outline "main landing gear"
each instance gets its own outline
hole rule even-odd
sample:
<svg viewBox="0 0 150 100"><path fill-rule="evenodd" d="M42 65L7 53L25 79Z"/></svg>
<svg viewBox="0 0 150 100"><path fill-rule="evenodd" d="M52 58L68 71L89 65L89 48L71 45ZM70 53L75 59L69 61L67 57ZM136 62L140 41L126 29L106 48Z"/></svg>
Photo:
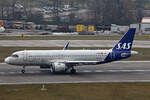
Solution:
<svg viewBox="0 0 150 100"><path fill-rule="evenodd" d="M21 71L24 75L25 72L25 66L23 66L23 69Z"/></svg>
<svg viewBox="0 0 150 100"><path fill-rule="evenodd" d="M76 72L76 71L73 66L71 70L70 69L71 74L75 74Z"/></svg>

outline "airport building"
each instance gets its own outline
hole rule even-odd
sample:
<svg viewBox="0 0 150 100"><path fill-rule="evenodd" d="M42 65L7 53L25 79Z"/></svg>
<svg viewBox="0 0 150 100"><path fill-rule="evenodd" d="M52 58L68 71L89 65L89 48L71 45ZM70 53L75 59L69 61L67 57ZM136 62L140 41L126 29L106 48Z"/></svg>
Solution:
<svg viewBox="0 0 150 100"><path fill-rule="evenodd" d="M141 21L141 23L137 24L132 24L131 23L130 28L136 28L136 33L145 34L149 34L150 32L150 17L143 17Z"/></svg>
<svg viewBox="0 0 150 100"><path fill-rule="evenodd" d="M150 17L144 17L141 21L140 30L142 33L146 33L150 32Z"/></svg>
<svg viewBox="0 0 150 100"><path fill-rule="evenodd" d="M111 24L111 32L114 33L124 33L128 31L129 27L130 26L122 26L114 24Z"/></svg>
<svg viewBox="0 0 150 100"><path fill-rule="evenodd" d="M136 33L139 34L150 34L150 17L143 17L141 21L141 23L133 24L128 25L130 26L124 26L113 24L111 26L111 32L114 33L126 33L124 32L128 31L129 28L136 28Z"/></svg>

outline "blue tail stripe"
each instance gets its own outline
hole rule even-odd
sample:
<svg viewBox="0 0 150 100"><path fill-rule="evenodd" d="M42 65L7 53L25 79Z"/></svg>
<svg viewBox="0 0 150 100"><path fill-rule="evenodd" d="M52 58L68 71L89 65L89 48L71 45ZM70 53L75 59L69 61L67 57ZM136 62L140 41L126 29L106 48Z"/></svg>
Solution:
<svg viewBox="0 0 150 100"><path fill-rule="evenodd" d="M131 50L133 42L136 29L134 28L130 28L129 30L122 38L114 47L112 50L112 52L110 52L103 62L100 62L97 64L110 62L123 59L127 58L131 56Z"/></svg>
<svg viewBox="0 0 150 100"><path fill-rule="evenodd" d="M129 30L123 37L115 46L112 50L115 51L130 51L132 47L133 42L136 29L134 28L130 28Z"/></svg>

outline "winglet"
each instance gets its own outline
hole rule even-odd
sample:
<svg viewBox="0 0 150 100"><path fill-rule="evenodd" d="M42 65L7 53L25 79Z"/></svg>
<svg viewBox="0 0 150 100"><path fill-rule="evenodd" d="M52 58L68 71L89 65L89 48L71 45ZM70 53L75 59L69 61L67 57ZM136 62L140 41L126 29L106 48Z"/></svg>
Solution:
<svg viewBox="0 0 150 100"><path fill-rule="evenodd" d="M70 42L66 42L68 43L64 46L63 50L67 50Z"/></svg>

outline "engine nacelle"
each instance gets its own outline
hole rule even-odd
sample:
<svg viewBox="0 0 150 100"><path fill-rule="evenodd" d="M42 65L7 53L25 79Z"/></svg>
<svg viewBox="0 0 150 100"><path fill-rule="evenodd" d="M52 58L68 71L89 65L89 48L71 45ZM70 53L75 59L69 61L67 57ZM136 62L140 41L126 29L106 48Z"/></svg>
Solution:
<svg viewBox="0 0 150 100"><path fill-rule="evenodd" d="M61 72L66 70L67 68L67 66L63 63L53 63L52 66L52 71L55 72Z"/></svg>

